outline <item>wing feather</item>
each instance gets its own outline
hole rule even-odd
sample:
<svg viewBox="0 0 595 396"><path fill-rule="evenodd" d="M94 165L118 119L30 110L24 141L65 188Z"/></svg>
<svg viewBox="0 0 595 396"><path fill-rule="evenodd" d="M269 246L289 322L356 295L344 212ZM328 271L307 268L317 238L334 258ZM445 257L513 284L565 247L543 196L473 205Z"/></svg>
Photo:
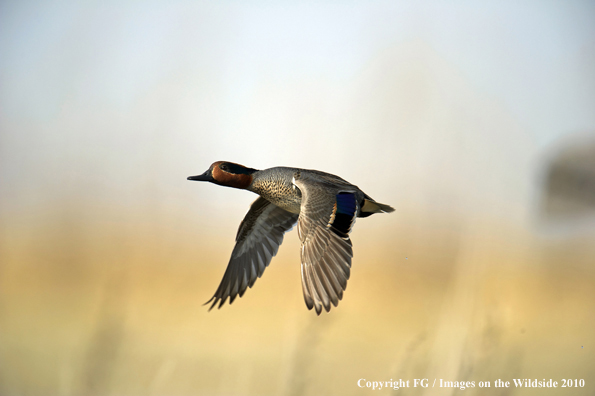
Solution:
<svg viewBox="0 0 595 396"><path fill-rule="evenodd" d="M230 260L221 282L213 296L206 304L211 303L210 310L217 304L219 309L229 297L230 304L235 300L237 296L242 297L247 289L252 287L257 279L261 277L268 265L276 254L286 232L290 230L297 222L298 216L276 206L260 196L252 204L248 212L239 227L236 236L236 244L232 252Z"/></svg>
<svg viewBox="0 0 595 396"><path fill-rule="evenodd" d="M306 304L309 309L314 308L317 314L321 314L323 307L328 313L331 308L331 304L336 307L342 298L350 276L351 262L353 255L352 244L348 235L359 210L354 191L345 190L342 186L336 189L330 188L328 184L307 180L299 179L294 182L302 194L302 200L301 209L298 221L298 234L302 243L301 255L302 269L302 288ZM334 228L333 223L338 219L342 222ZM341 202L338 202L338 194L341 194Z"/></svg>

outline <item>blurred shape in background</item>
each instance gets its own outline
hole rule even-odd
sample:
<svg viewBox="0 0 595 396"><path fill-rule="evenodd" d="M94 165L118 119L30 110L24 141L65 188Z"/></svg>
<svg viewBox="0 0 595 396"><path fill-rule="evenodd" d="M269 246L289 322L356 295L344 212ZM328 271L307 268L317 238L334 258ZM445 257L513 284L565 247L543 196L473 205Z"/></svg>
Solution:
<svg viewBox="0 0 595 396"><path fill-rule="evenodd" d="M541 214L547 220L554 222L575 222L595 224L595 134L590 134L565 139L557 145L554 152L546 162L542 190Z"/></svg>

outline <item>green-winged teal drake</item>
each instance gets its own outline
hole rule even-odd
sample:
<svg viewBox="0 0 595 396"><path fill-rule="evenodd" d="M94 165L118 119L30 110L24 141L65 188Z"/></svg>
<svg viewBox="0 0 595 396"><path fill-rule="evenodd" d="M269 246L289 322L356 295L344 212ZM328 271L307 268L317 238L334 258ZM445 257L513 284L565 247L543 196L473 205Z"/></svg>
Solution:
<svg viewBox="0 0 595 396"><path fill-rule="evenodd" d="M366 217L374 213L393 212L393 208L375 201L356 186L335 175L319 171L285 167L278 167L262 170L253 169L229 162L219 161L214 163L201 175L188 177L188 180L205 181L224 186L248 190L260 195L253 203L239 227L231 258L219 287L207 304L213 301L210 310L219 303L219 309L229 297L230 305L238 295L242 297L248 287L252 287L257 278L261 276L282 243L284 233L292 228L297 222L298 234L301 241L301 272L303 293L308 309L315 308L317 314L321 313L323 307L327 312L341 300L350 275L351 260L353 256L352 244L348 235L354 225L356 217Z"/></svg>

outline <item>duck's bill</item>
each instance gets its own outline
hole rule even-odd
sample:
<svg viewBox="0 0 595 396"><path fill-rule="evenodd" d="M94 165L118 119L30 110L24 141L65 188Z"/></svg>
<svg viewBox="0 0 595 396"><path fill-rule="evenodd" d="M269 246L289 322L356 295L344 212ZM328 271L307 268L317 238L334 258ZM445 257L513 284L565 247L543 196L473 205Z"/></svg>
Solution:
<svg viewBox="0 0 595 396"><path fill-rule="evenodd" d="M200 175L195 176L191 176L187 178L187 180L198 181L213 181L213 179L211 175L207 172L204 173Z"/></svg>

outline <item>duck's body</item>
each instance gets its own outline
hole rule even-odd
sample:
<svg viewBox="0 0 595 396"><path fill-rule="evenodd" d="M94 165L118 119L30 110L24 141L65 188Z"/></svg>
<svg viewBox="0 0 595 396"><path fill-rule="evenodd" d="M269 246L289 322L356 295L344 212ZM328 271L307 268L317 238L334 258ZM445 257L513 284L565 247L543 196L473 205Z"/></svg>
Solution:
<svg viewBox="0 0 595 396"><path fill-rule="evenodd" d="M328 313L331 302L335 307L341 298L350 274L352 245L348 235L357 217L366 217L374 213L393 212L394 208L376 202L357 187L337 176L319 171L285 167L277 167L259 171L233 163L220 161L215 163L202 175L189 177L189 180L207 181L217 184L251 191L261 196L253 204L240 225L236 238L236 245L221 284L210 301L214 300L211 308L217 304L221 307L229 296L231 304L238 294L241 298L247 287L251 287L257 278L261 276L282 243L284 233L298 223L298 233L301 241L302 283L305 301L309 309L315 308L318 315L324 307Z"/></svg>

